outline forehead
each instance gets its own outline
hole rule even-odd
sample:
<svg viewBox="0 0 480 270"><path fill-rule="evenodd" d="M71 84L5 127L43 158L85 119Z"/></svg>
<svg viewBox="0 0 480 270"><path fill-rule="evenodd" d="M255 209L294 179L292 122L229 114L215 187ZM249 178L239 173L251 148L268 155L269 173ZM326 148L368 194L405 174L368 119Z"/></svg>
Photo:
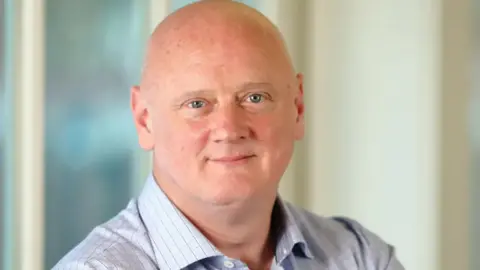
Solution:
<svg viewBox="0 0 480 270"><path fill-rule="evenodd" d="M186 19L173 21L174 23L161 25L155 32L149 45L146 66L142 83L153 84L164 89L172 89L213 88L229 86L237 86L249 82L267 82L273 85L294 75L289 58L280 35L269 22L235 15L229 16L215 16L210 16L191 16Z"/></svg>
<svg viewBox="0 0 480 270"><path fill-rule="evenodd" d="M261 43L257 41L249 42L236 38L232 38L225 40L216 40L213 42L200 42L180 45L169 51L166 51L164 56L159 58L157 72L164 75L156 78L164 81L159 84L165 84L179 88L210 88L226 86L238 86L248 81L259 82L270 82L273 86L288 77L286 73L288 62L284 60L279 52L276 52L273 45L268 43Z"/></svg>

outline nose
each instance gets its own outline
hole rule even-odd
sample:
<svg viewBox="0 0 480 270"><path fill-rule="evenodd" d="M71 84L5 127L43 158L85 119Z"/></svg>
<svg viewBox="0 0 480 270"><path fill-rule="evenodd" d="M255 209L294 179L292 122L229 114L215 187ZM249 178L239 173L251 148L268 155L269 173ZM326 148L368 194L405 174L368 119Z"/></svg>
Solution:
<svg viewBox="0 0 480 270"><path fill-rule="evenodd" d="M247 139L250 135L250 130L248 126L248 118L245 111L237 104L228 104L230 105L221 106L217 107L213 115L211 123L211 132L210 136L213 141L218 143L223 142L227 142L231 143Z"/></svg>

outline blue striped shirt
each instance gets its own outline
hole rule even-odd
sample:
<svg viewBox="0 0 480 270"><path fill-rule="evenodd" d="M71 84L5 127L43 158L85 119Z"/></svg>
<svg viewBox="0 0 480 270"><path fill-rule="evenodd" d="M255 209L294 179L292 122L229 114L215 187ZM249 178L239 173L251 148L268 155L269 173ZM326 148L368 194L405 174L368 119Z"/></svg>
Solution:
<svg viewBox="0 0 480 270"><path fill-rule="evenodd" d="M57 270L66 269L186 269L202 270L221 269L248 269L247 265L240 261L223 255L172 203L155 182L153 176L149 176L142 192L138 198L130 201L127 207L111 220L96 228L77 246L64 257L53 269ZM393 254L395 249L351 219L340 217L329 218L321 217L293 205L278 198L275 205L272 217L272 226L277 222L282 222L281 230L279 230L276 249L271 269L357 270L399 270L404 269Z"/></svg>

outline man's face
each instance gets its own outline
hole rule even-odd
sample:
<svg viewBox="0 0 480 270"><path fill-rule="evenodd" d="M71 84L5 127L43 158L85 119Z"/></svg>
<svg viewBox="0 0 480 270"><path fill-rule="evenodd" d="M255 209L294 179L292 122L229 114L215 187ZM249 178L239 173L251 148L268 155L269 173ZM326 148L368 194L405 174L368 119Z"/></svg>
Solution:
<svg viewBox="0 0 480 270"><path fill-rule="evenodd" d="M190 46L184 44L179 57L170 57L176 61L164 61L165 65L156 88L150 92L147 121L151 126L151 132L140 133L140 136L151 136L145 141L151 141L153 145L142 145L146 148L153 148L155 161L154 168L155 176L172 184L185 195L206 202L217 204L225 204L248 199L267 190L276 190L278 183L292 156L294 141L303 137L303 109L301 76L295 77L288 65L287 58L278 56L278 50L262 46L257 42L246 42L230 40L213 43L197 42Z"/></svg>

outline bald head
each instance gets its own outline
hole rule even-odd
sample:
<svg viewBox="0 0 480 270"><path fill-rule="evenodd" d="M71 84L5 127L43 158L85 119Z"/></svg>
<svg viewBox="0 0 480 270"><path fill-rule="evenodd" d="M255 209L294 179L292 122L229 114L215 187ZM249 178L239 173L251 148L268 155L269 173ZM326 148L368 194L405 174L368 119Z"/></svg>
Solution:
<svg viewBox="0 0 480 270"><path fill-rule="evenodd" d="M212 60L221 64L222 61L226 63L240 57L244 57L249 54L249 50L256 50L266 58L270 58L271 65L282 67L283 71L294 77L294 73L291 61L281 35L277 29L264 15L247 5L233 1L225 0L204 0L186 6L172 13L159 24L151 35L148 45L141 85L141 88L147 89L156 88L176 72L180 72L197 63Z"/></svg>

